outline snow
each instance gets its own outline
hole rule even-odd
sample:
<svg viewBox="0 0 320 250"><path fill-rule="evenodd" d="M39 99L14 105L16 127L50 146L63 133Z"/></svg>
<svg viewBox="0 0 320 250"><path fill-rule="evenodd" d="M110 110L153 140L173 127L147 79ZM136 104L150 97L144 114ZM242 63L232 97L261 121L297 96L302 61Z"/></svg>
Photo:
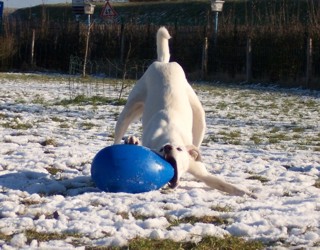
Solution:
<svg viewBox="0 0 320 250"><path fill-rule="evenodd" d="M82 249L86 246L122 246L135 237L145 237L155 239L169 239L177 241L196 241L207 235L222 237L229 234L252 240L261 240L267 245L275 247L294 247L317 248L320 243L320 189L314 186L320 175L320 92L297 89L279 89L275 87L247 86L197 85L195 88L206 110L208 127L206 137L201 148L203 159L209 171L230 182L252 191L259 199L230 196L209 188L189 175L184 176L180 187L174 191L158 190L140 194L114 193L103 193L95 187L90 177L91 162L96 153L104 147L112 144L114 124L122 107L108 104L79 104L61 105L58 101L70 99L73 90L68 82L59 78L54 81L42 82L24 77L13 79L4 77L0 83L0 235L7 235L9 240L0 238L0 249ZM173 223L191 216L195 217L212 216L225 219L228 223L216 224L197 221L193 223ZM45 241L27 238L27 229L41 233L59 233L67 236L63 238ZM119 87L102 87L104 96L117 97ZM141 135L140 122L130 126L128 133ZM256 177L264 177L264 182ZM75 86L78 91L82 86Z"/></svg>

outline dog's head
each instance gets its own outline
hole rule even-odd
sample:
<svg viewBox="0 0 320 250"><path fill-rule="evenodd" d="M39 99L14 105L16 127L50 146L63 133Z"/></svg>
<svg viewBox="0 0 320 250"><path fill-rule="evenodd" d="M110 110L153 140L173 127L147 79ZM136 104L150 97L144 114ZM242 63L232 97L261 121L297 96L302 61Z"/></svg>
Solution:
<svg viewBox="0 0 320 250"><path fill-rule="evenodd" d="M175 188L179 185L179 181L181 177L184 173L188 171L191 161L201 161L201 156L199 150L194 146L193 145L189 146L175 146L170 144L166 144L159 150L159 154L164 157L164 159L170 163L174 169L174 176L169 182L169 187L171 188Z"/></svg>

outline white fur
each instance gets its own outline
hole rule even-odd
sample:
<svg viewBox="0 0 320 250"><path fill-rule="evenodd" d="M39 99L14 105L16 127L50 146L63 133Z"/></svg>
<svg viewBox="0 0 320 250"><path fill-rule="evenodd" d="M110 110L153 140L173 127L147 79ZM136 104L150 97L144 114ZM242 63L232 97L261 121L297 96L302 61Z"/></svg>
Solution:
<svg viewBox="0 0 320 250"><path fill-rule="evenodd" d="M163 156L171 163L175 169L175 176L168 185L174 188L179 184L180 177L187 171L211 187L234 195L243 195L248 193L240 189L219 179L208 172L201 160L199 148L204 136L206 126L205 121L205 113L199 100L195 93L187 81L183 70L181 66L175 62L168 63L169 59L169 49L166 37L170 36L165 28L161 27L157 34L158 40L158 61L151 64L145 73L133 88L129 96L126 104L118 119L115 130L115 144L120 143L130 123L136 119L142 117L143 132L142 137L142 145L151 149ZM137 144L140 142L134 137L130 137L128 143Z"/></svg>

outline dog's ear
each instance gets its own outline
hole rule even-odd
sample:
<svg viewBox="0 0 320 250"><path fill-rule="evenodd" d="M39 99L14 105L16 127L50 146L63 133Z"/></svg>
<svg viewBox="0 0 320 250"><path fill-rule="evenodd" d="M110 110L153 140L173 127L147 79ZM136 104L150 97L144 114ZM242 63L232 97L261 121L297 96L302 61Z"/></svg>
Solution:
<svg viewBox="0 0 320 250"><path fill-rule="evenodd" d="M187 149L190 156L196 161L200 161L200 162L202 161L200 152L198 148L193 145L189 145L188 147L187 145Z"/></svg>

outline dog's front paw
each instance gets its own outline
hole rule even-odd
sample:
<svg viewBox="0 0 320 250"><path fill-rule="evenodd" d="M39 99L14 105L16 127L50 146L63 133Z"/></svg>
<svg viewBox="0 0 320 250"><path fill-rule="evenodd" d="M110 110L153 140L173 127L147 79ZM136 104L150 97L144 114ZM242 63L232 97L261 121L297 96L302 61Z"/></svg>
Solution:
<svg viewBox="0 0 320 250"><path fill-rule="evenodd" d="M126 144L139 145L140 143L139 139L137 137L133 136L129 136L125 138L124 139L124 143Z"/></svg>

